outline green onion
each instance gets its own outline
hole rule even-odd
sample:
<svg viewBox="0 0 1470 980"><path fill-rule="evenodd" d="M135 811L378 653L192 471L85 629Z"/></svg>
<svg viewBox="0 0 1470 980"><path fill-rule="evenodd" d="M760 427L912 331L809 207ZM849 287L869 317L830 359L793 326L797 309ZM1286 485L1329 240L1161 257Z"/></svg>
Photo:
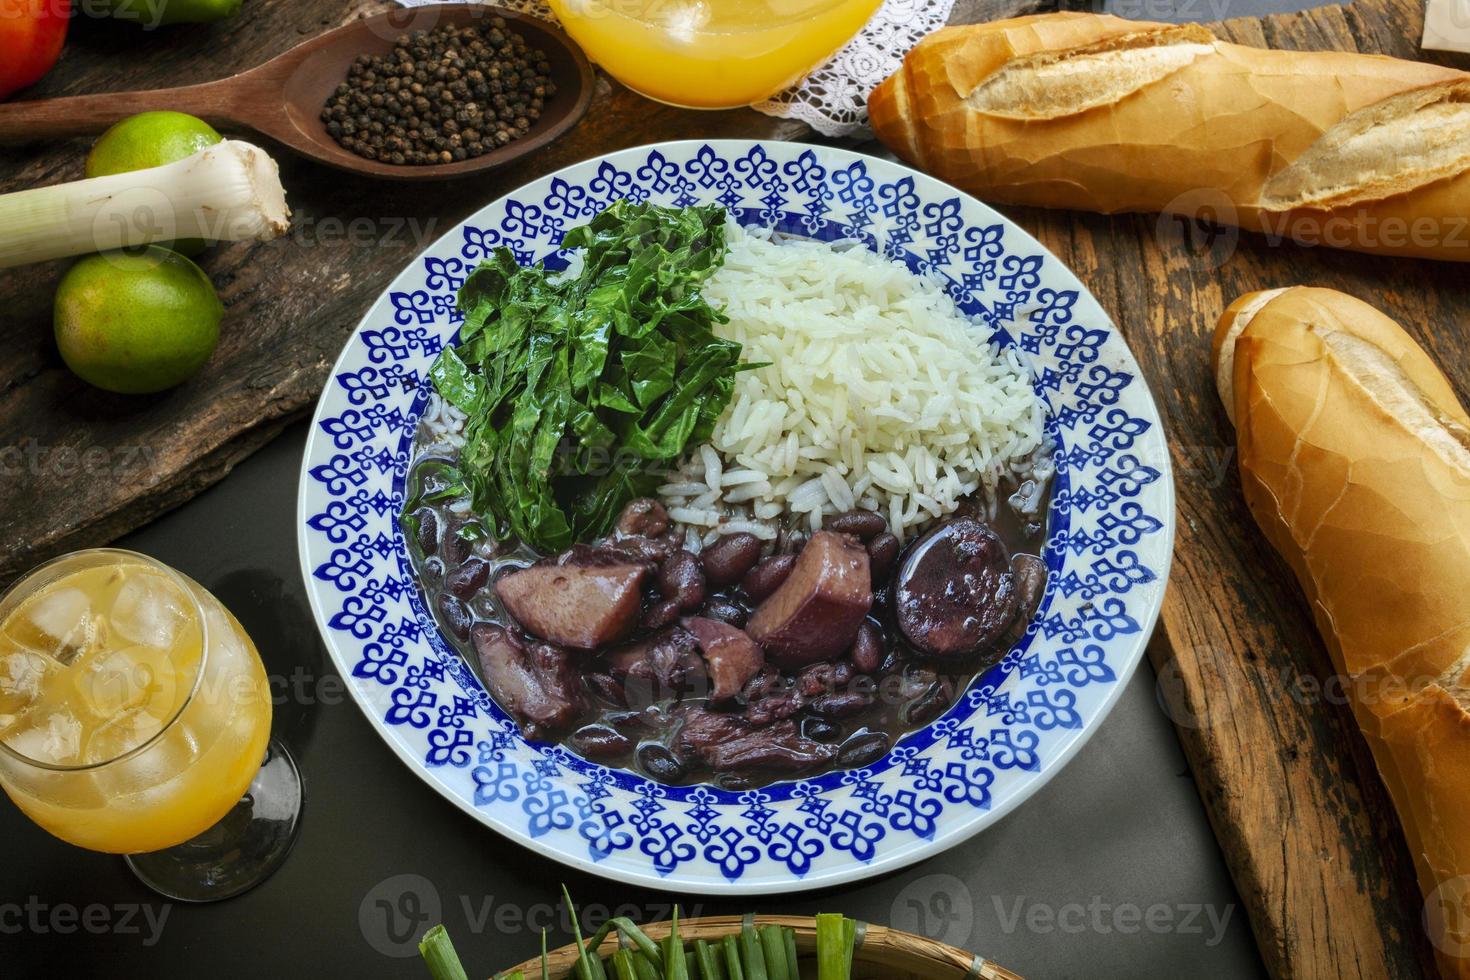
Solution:
<svg viewBox="0 0 1470 980"><path fill-rule="evenodd" d="M706 940L698 939L695 943L695 955L698 966L698 971L702 980L724 980L724 972L713 947Z"/></svg>
<svg viewBox="0 0 1470 980"><path fill-rule="evenodd" d="M745 980L744 973L741 962L740 951L735 936L726 934L721 941L721 946L728 975L727 980Z"/></svg>
<svg viewBox="0 0 1470 980"><path fill-rule="evenodd" d="M614 927L610 921L604 923L587 943L587 947L595 956Z"/></svg>
<svg viewBox="0 0 1470 980"><path fill-rule="evenodd" d="M548 936L547 931L544 927L541 932L541 980L550 980L549 971L548 944Z"/></svg>
<svg viewBox="0 0 1470 980"><path fill-rule="evenodd" d="M662 954L658 945L636 924L626 917L616 917L610 920L610 924L615 928L623 939L634 944L644 956L648 958L652 963L659 963L662 959Z"/></svg>
<svg viewBox="0 0 1470 980"><path fill-rule="evenodd" d="M817 962L818 969L817 980L850 980L852 946L855 936L855 923L839 914L817 914L816 920Z"/></svg>
<svg viewBox="0 0 1470 980"><path fill-rule="evenodd" d="M434 980L467 980L466 973L445 928L442 924L437 924L429 929L419 943L419 951Z"/></svg>
<svg viewBox="0 0 1470 980"><path fill-rule="evenodd" d="M191 238L220 241L269 240L287 233L290 214L275 161L261 148L239 140L227 140L167 165L0 195L0 268L95 252Z"/></svg>
<svg viewBox="0 0 1470 980"><path fill-rule="evenodd" d="M574 938L578 951L578 960L573 972L579 980L606 980L606 974L599 957L589 952L583 941L577 914L566 886L563 884L563 895L571 922Z"/></svg>
<svg viewBox="0 0 1470 980"><path fill-rule="evenodd" d="M664 952L664 966L665 980L690 980L686 963L684 945L678 933L679 909L676 904L673 913L670 933Z"/></svg>
<svg viewBox="0 0 1470 980"><path fill-rule="evenodd" d="M649 957L640 950L633 953L635 968L637 972L638 980L662 980L660 971L656 964L656 960Z"/></svg>
<svg viewBox="0 0 1470 980"><path fill-rule="evenodd" d="M787 959L793 980L799 980L799 959L796 944L796 934L794 929L789 927L782 927L783 944L787 955Z"/></svg>
<svg viewBox="0 0 1470 980"><path fill-rule="evenodd" d="M620 948L613 953L612 963L617 980L638 980L638 975L632 953L628 950Z"/></svg>
<svg viewBox="0 0 1470 980"><path fill-rule="evenodd" d="M753 926L747 925L741 930L739 941L742 965L744 969L746 980L769 980L764 954L759 936Z"/></svg>
<svg viewBox="0 0 1470 980"><path fill-rule="evenodd" d="M779 925L760 926L758 932L763 950L769 980L793 980L792 966L787 963L784 943Z"/></svg>

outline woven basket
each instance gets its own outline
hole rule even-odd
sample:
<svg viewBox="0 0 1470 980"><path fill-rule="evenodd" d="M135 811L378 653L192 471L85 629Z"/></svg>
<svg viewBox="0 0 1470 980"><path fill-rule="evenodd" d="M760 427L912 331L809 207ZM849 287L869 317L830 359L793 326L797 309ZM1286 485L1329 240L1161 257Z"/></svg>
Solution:
<svg viewBox="0 0 1470 980"><path fill-rule="evenodd" d="M853 980L1022 980L1019 975L973 954L926 938L880 926L860 924L853 968ZM680 920L680 936L686 943L698 939L714 940L737 932L746 924L787 926L795 930L797 947L805 976L815 976L816 927L814 918L786 916L721 916ZM569 979L577 954L574 943L549 953L550 975L555 980ZM541 964L539 956L505 972L523 971L527 977L541 977ZM641 927L655 941L663 940L670 932L669 921ZM618 947L616 932L600 948L601 955L608 956Z"/></svg>

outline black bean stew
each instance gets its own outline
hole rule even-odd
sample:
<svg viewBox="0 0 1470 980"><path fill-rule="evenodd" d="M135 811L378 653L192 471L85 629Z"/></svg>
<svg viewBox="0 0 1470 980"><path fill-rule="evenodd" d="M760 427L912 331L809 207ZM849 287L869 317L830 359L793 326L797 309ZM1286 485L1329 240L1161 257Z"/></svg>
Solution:
<svg viewBox="0 0 1470 980"><path fill-rule="evenodd" d="M982 520L974 500L901 550L882 515L857 510L831 518L814 534L784 531L771 546L744 532L725 536L699 554L683 549L684 533L655 499L636 500L623 511L613 535L548 557L494 541L434 491L432 458L415 467L416 501L404 518L421 583L445 632L480 673L490 693L532 740L560 741L583 757L672 784L713 783L731 790L873 763L905 734L930 722L951 706L975 675L993 665L1022 634L1045 589L1042 516L1021 516L1002 502L996 520Z"/></svg>

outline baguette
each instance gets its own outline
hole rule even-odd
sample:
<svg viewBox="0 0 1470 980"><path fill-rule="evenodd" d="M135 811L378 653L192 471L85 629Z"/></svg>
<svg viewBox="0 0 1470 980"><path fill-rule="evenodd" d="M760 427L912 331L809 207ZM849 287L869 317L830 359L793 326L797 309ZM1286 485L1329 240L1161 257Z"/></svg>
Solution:
<svg viewBox="0 0 1470 980"><path fill-rule="evenodd" d="M938 30L921 41L869 98L870 121L879 139L911 163L988 201L1104 212L1162 212L1201 216L1280 237L1370 252L1470 261L1470 72L1373 55L1267 50L1221 42L1204 26L1152 23L1084 13L1054 13Z"/></svg>
<svg viewBox="0 0 1470 980"><path fill-rule="evenodd" d="M1390 318L1355 298L1332 290L1296 287L1243 296L1225 312L1214 335L1213 354L1219 393L1236 426L1242 487L1249 509L1272 544L1288 562L1305 592L1336 669L1346 680L1352 708L1398 812L1430 911L1427 920L1446 975L1470 978L1470 947L1465 946L1470 875L1470 509L1470 418L1432 359Z"/></svg>

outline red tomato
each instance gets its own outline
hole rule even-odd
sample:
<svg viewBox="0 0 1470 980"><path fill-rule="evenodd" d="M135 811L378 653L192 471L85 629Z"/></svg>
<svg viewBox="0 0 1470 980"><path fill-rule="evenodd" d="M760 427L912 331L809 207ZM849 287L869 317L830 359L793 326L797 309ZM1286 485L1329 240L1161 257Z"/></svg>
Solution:
<svg viewBox="0 0 1470 980"><path fill-rule="evenodd" d="M60 55L70 21L71 0L0 0L0 100L36 82L54 65Z"/></svg>

